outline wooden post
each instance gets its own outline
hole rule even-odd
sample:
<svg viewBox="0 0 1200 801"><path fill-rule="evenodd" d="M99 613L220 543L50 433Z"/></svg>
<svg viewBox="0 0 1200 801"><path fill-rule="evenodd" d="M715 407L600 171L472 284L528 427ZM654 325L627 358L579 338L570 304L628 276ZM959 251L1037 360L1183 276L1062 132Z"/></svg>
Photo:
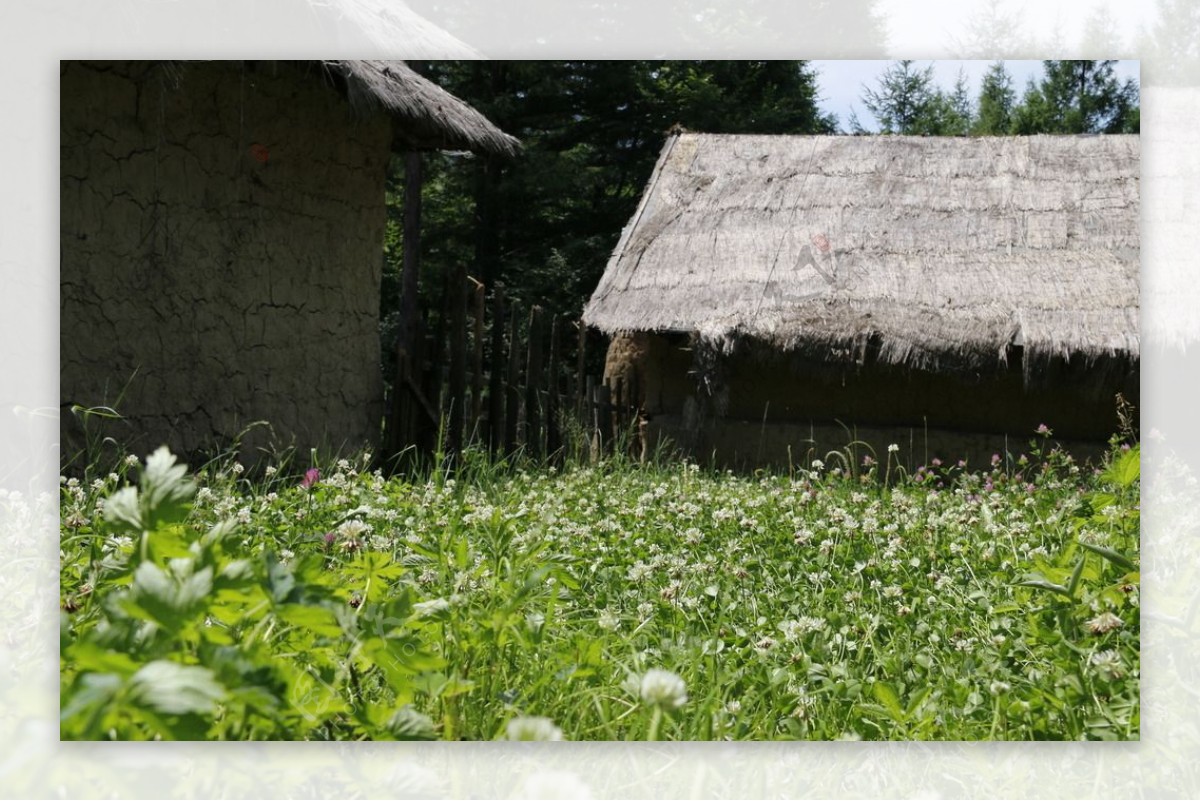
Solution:
<svg viewBox="0 0 1200 801"><path fill-rule="evenodd" d="M614 445L620 442L626 430L626 413L627 409L625 391L625 383L623 377L617 376L613 383L613 401L614 405L613 422L613 439Z"/></svg>
<svg viewBox="0 0 1200 801"><path fill-rule="evenodd" d="M396 346L396 366L391 391L391 402L384 447L386 457L393 457L401 451L407 443L406 417L408 396L406 385L409 372L409 355L403 347Z"/></svg>
<svg viewBox="0 0 1200 801"><path fill-rule="evenodd" d="M500 283L494 287L492 310L491 353L491 367L489 381L488 446L494 456L503 448L504 418L504 385L503 380L505 360L504 339L504 289Z"/></svg>
<svg viewBox="0 0 1200 801"><path fill-rule="evenodd" d="M469 278L472 285L472 311L473 315L472 340L473 351L472 358L471 423L473 431L472 437L479 442L483 441L482 423L484 371L483 365L484 355L484 343L485 286L473 278Z"/></svg>
<svg viewBox="0 0 1200 801"><path fill-rule="evenodd" d="M627 397L628 397L631 438L630 447L631 456L640 460L644 461L644 448L642 444L643 428L641 418L641 402L639 393L640 385L638 371L634 369L628 373Z"/></svg>
<svg viewBox="0 0 1200 801"><path fill-rule="evenodd" d="M575 384L575 412L584 430L588 427L589 421L585 405L591 399L587 392L585 370L585 363L587 336L587 327L581 319L576 323L578 330L578 336Z"/></svg>
<svg viewBox="0 0 1200 801"><path fill-rule="evenodd" d="M461 453L465 427L467 398L466 383L466 350L467 274L465 264L460 263L456 268L448 285L450 313L449 338L449 363L448 392L450 409L446 437L447 452L453 454Z"/></svg>
<svg viewBox="0 0 1200 801"><path fill-rule="evenodd" d="M559 355L560 317L555 314L551 319L546 402L546 453L550 459L557 459L561 446L561 440L558 416L560 392Z"/></svg>
<svg viewBox="0 0 1200 801"><path fill-rule="evenodd" d="M423 315L418 315L414 336L414 347L410 356L408 392L410 400L408 416L409 420L408 443L413 445L418 455L423 456L433 453L439 424L436 394L430 392L432 387L436 393L437 382L432 376L436 371L430 368L429 360L430 346L426 324Z"/></svg>
<svg viewBox="0 0 1200 801"><path fill-rule="evenodd" d="M606 382L595 387L595 400L594 404L595 416L596 445L594 451L594 459L603 455L605 448L611 437L611 390Z"/></svg>
<svg viewBox="0 0 1200 801"><path fill-rule="evenodd" d="M543 349L543 309L536 304L531 310L529 323L525 397L526 418L525 441L527 451L533 458L540 458L543 452L542 411L541 392L544 368Z"/></svg>
<svg viewBox="0 0 1200 801"><path fill-rule="evenodd" d="M401 324L396 345L411 354L416 335L417 321L417 304L419 281L420 227L421 212L422 164L420 153L413 151L405 154L405 172L403 230L403 243L400 310L401 314Z"/></svg>
<svg viewBox="0 0 1200 801"><path fill-rule="evenodd" d="M585 437L585 444L589 457L594 457L596 448L596 417L595 410L596 388L596 380L594 376L587 375L585 379L584 390L581 405L581 416L580 421Z"/></svg>
<svg viewBox="0 0 1200 801"><path fill-rule="evenodd" d="M520 393L519 380L520 360L519 337L517 315L510 310L509 317L510 328L509 347L509 356L506 386L506 414L504 430L504 445L505 453L509 455L513 454L517 447L518 422L520 405Z"/></svg>

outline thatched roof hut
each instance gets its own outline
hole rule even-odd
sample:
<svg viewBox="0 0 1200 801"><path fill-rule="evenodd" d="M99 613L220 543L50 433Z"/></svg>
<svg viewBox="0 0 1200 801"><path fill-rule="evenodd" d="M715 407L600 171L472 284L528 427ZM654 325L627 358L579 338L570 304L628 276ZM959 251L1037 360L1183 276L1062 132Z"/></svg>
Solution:
<svg viewBox="0 0 1200 801"><path fill-rule="evenodd" d="M639 205L584 312L585 322L607 333L689 333L696 343L727 355L745 344L817 363L881 367L976 378L1011 371L1015 350L1026 389L1053 379L1067 368L1075 381L1083 368L1127 378L1136 375L1139 358L1139 145L1137 136L1038 136L1017 138L765 136L682 134L668 140Z"/></svg>
<svg viewBox="0 0 1200 801"><path fill-rule="evenodd" d="M241 443L247 456L268 443L334 451L378 444L383 405L379 320L387 174L394 150L445 148L511 156L519 145L476 111L397 61L268 62L62 62L60 67L61 393L65 408L114 406L122 418L105 431L123 446L145 453L164 442L180 453L224 447L258 421L270 423L273 438L257 425ZM83 447L82 422L99 423L64 412L61 433L65 460Z"/></svg>
<svg viewBox="0 0 1200 801"><path fill-rule="evenodd" d="M586 322L605 331L697 332L714 342L753 337L784 350L805 349L817 353L857 355L877 336L884 361L935 369L952 362L979 366L1001 360L1006 344L1022 343L1029 362L1052 356L1138 356L1138 139L1135 135L1000 138L761 136L683 134L668 141L632 223L627 227L583 316Z"/></svg>
<svg viewBox="0 0 1200 801"><path fill-rule="evenodd" d="M516 155L520 148L518 140L500 130L475 109L414 71L402 61L361 60L324 62L330 72L341 78L351 103L363 110L382 108L402 123L395 128L395 147L408 150L464 150L506 156Z"/></svg>

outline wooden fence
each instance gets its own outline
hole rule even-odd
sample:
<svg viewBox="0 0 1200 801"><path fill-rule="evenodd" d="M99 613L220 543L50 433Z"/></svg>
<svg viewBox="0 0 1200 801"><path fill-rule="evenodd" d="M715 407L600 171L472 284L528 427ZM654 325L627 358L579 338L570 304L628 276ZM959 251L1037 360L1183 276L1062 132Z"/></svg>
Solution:
<svg viewBox="0 0 1200 801"><path fill-rule="evenodd" d="M524 309L507 301L503 286L494 286L489 303L485 287L459 269L447 283L447 302L437 326L432 331L423 318L417 321L411 347L399 346L384 433L384 450L390 457L403 452L421 458L435 454L440 433L445 453L453 457L468 446L485 447L495 456L508 456L523 451L526 456L554 464L573 448L592 458L611 452L618 442L635 457L644 456L644 422L636 382L607 382L587 372L588 348L601 346L580 322L547 313L539 306Z"/></svg>

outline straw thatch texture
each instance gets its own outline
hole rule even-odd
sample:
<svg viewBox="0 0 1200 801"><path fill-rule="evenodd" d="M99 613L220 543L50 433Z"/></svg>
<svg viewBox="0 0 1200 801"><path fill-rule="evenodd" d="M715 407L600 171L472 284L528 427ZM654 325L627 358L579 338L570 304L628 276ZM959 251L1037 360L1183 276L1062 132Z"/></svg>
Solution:
<svg viewBox="0 0 1200 801"><path fill-rule="evenodd" d="M508 156L516 155L520 148L519 140L503 132L472 107L421 76L401 61L362 60L325 62L328 69L343 79L352 105L369 108L382 107L403 122L396 130L397 145L405 148L425 149L466 150Z"/></svg>
<svg viewBox="0 0 1200 801"><path fill-rule="evenodd" d="M684 134L668 140L638 210L625 231L583 316L587 323L609 333L624 331L690 332L728 351L740 340L830 358L862 361L868 350L884 362L933 369L1000 367L1011 345L1023 346L1025 374L1050 360L1113 358L1127 364L1138 360L1139 144L1136 136L1095 136L1000 138L749 136Z"/></svg>

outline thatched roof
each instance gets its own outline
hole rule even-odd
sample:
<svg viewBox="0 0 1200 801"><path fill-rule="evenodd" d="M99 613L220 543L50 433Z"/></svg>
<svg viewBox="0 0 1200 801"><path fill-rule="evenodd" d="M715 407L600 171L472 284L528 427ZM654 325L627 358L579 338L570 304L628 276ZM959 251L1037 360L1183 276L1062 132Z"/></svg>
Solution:
<svg viewBox="0 0 1200 801"><path fill-rule="evenodd" d="M520 149L519 141L499 129L472 107L415 72L402 61L361 60L357 61L326 61L326 67L343 80L351 103L361 108L382 108L404 123L397 126L397 147L416 149L466 150L509 156L515 155Z"/></svg>
<svg viewBox="0 0 1200 801"><path fill-rule="evenodd" d="M1138 361L1139 145L1137 136L1042 136L1015 138L758 136L682 134L667 141L637 212L626 229L584 313L584 322L609 333L624 331L689 332L727 349L747 339L785 350L860 360L868 350L884 362L931 369L999 367L1010 345L1023 345L1026 370L1049 359Z"/></svg>

